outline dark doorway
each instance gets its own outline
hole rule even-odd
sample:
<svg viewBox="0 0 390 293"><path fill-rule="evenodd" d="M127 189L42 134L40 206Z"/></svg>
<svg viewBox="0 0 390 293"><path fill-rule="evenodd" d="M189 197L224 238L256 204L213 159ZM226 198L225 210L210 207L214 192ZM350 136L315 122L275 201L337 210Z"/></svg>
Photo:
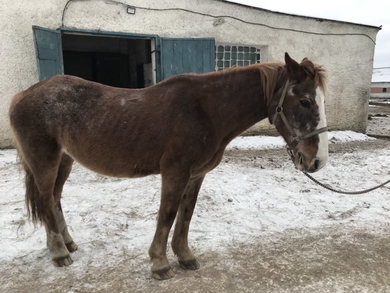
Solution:
<svg viewBox="0 0 390 293"><path fill-rule="evenodd" d="M64 73L81 77L93 81L117 87L136 88L141 88L150 85L150 80L153 80L150 68L152 67L151 52L151 39L132 39L116 37L92 36L79 34L65 33L62 36L62 42Z"/></svg>
<svg viewBox="0 0 390 293"><path fill-rule="evenodd" d="M118 32L88 31L64 28L53 30L41 27L33 26L34 40L39 79L42 80L58 74L70 74L82 77L86 79L120 87L140 88L149 86L173 75L184 73L205 73L215 70L215 40L211 38L161 38L156 35L144 35Z"/></svg>

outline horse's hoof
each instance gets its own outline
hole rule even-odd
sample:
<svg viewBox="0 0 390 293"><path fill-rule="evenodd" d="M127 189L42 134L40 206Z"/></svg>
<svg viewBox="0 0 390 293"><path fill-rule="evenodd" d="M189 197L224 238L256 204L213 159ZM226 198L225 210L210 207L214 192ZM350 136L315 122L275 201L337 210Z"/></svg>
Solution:
<svg viewBox="0 0 390 293"><path fill-rule="evenodd" d="M78 245L72 241L72 242L65 244L69 252L73 252L77 250L78 249Z"/></svg>
<svg viewBox="0 0 390 293"><path fill-rule="evenodd" d="M192 259L192 260L183 261L179 261L180 267L185 270L198 270L200 268L200 264L199 263L196 259Z"/></svg>
<svg viewBox="0 0 390 293"><path fill-rule="evenodd" d="M70 266L73 262L73 261L70 256L68 256L61 258L53 259L52 262L54 266L59 267Z"/></svg>
<svg viewBox="0 0 390 293"><path fill-rule="evenodd" d="M157 280L165 280L173 278L175 274L171 268L169 267L168 267L161 270L151 272L153 273L153 277Z"/></svg>

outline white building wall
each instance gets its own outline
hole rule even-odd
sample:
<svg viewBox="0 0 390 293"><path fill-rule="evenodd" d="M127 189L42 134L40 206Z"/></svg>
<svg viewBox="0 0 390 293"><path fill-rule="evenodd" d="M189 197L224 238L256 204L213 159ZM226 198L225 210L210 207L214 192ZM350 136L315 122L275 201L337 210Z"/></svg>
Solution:
<svg viewBox="0 0 390 293"><path fill-rule="evenodd" d="M390 82L372 82L371 87L373 88L380 89L378 90L386 89L386 92L371 92L370 97L376 99L390 99Z"/></svg>
<svg viewBox="0 0 390 293"><path fill-rule="evenodd" d="M371 93L370 97L374 99L390 99L390 93Z"/></svg>
<svg viewBox="0 0 390 293"><path fill-rule="evenodd" d="M0 75L0 148L12 145L8 119L8 111L10 99L15 93L28 87L38 81L38 76L33 42L32 25L55 29L62 26L72 28L158 35L162 37L214 37L217 44L224 43L265 46L263 51L266 61L282 61L286 50L296 61L307 57L324 66L328 72L328 87L326 109L330 129L347 129L364 132L366 128L367 112L373 64L374 44L378 28L352 24L270 12L216 0L122 0L126 3L151 9L136 8L135 14L127 14L125 5L103 0L80 1L54 0L12 1L0 0L0 62L3 74ZM298 31L315 32L315 34L303 33ZM212 17L221 15L231 17ZM67 10L63 9L68 2ZM251 23L259 23L264 25L256 25Z"/></svg>

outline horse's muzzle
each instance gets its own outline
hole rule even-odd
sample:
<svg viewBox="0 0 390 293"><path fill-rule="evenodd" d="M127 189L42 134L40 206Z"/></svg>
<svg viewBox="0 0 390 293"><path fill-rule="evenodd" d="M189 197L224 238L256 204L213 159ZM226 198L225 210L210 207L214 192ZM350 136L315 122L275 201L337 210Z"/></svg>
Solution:
<svg viewBox="0 0 390 293"><path fill-rule="evenodd" d="M318 158L314 158L309 163L307 159L303 154L304 153L298 152L295 156L293 151L289 148L288 149L288 153L290 156L296 168L302 172L313 173L319 170L323 167L325 166L325 162Z"/></svg>

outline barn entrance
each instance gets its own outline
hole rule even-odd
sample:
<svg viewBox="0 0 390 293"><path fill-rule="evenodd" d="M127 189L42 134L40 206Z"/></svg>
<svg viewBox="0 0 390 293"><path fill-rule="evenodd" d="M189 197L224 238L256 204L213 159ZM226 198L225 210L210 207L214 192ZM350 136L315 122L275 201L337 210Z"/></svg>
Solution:
<svg viewBox="0 0 390 293"><path fill-rule="evenodd" d="M144 88L171 76L182 73L205 73L215 70L215 40L211 38L162 38L156 35L144 35L115 32L95 31L90 31L66 28L54 30L33 26L35 48L39 79L42 80L58 74L66 74L75 75L90 80L117 87L136 88Z"/></svg>
<svg viewBox="0 0 390 293"><path fill-rule="evenodd" d="M85 79L117 87L136 88L143 88L151 85L153 81L151 39L133 39L114 37L96 36L92 36L68 33L62 34L62 48L64 73L81 77Z"/></svg>

